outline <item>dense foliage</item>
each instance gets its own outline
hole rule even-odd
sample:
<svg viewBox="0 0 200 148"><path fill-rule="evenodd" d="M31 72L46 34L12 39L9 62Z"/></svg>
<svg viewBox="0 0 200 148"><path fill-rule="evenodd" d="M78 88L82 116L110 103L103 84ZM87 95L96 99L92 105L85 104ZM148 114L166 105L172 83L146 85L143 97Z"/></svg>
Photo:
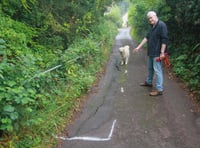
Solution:
<svg viewBox="0 0 200 148"><path fill-rule="evenodd" d="M108 4L111 4L112 0L95 0L97 1L89 0L84 1L78 0L50 0L52 1L46 0L2 0L1 6L3 13L9 16L13 19L18 21L23 22L37 29L38 33L34 40L45 46L49 44L51 45L54 44L54 46L49 46L50 50L59 49L64 49L73 42L74 39L78 36L86 36L91 30L94 25L99 23L100 19L99 19L103 14Z"/></svg>
<svg viewBox="0 0 200 148"><path fill-rule="evenodd" d="M45 147L51 147L56 144L56 140L52 137L52 133L59 133L63 128L65 121L80 100L76 98L87 92L87 90L96 79L95 75L100 71L108 56L117 30L117 26L121 25L120 19L121 15L119 8L115 5L113 0L45 0L0 0L0 147ZM131 6L129 10L129 24L132 28L132 36L139 41L146 33L149 26L146 20L146 12L149 10L156 10L160 19L166 22L169 30L169 49L171 56L172 67L176 75L185 81L189 88L194 92L200 96L200 36L198 35L200 27L200 0L130 0ZM127 3L121 6L122 14L126 11ZM105 11L108 15L104 16Z"/></svg>
<svg viewBox="0 0 200 148"><path fill-rule="evenodd" d="M189 87L192 92L196 94L199 99L200 93L200 38L199 34L200 30L200 0L150 0L152 1L146 0L136 1L132 0L132 5L129 11L129 22L133 27L132 33L135 38L139 41L143 38L147 31L149 26L146 17L146 13L150 10L155 10L161 20L165 21L168 27L169 33L169 52L171 56L171 61L173 70L176 75L185 82L185 84Z"/></svg>
<svg viewBox="0 0 200 148"><path fill-rule="evenodd" d="M113 4L111 0L88 0L84 1L74 0L67 1L63 0L44 0L40 1L36 0L1 0L0 5L0 99L0 147L50 147L56 143L55 139L53 138L52 133L57 133L61 131L66 120L80 100L78 99L82 94L86 93L88 89L96 79L95 75L101 70L107 59L115 36L117 32L117 26L115 22L118 22L120 15L119 9ZM109 15L105 16L103 15L109 4L116 11L110 11Z"/></svg>

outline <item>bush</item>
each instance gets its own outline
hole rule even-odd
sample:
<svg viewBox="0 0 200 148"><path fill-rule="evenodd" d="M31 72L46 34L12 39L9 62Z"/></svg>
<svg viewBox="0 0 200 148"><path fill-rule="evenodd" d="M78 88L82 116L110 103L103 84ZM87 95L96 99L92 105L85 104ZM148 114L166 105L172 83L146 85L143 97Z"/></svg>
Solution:
<svg viewBox="0 0 200 148"><path fill-rule="evenodd" d="M99 72L106 61L110 52L114 38L117 32L117 27L113 22L102 20L102 23L95 27L87 37L88 38L78 38L70 45L68 49L64 51L59 49L49 50L49 46L42 45L34 41L35 38L38 32L32 28L27 26L24 24L5 17L1 17L2 22L0 25L0 47L1 51L0 56L1 63L0 64L0 122L0 132L4 139L7 143L2 142L5 147L34 147L51 145L55 145L56 141L52 136L52 132L57 133L62 129L67 117L69 117L73 109L76 108L79 101L78 98L82 95L87 92L88 88L93 84L96 79L95 75Z"/></svg>

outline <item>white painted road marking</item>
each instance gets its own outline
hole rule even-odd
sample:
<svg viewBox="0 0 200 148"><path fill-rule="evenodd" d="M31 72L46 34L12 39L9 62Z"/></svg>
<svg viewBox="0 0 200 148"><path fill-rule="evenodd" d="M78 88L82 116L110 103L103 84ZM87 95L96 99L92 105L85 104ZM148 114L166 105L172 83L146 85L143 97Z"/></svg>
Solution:
<svg viewBox="0 0 200 148"><path fill-rule="evenodd" d="M114 120L109 134L107 138L92 137L73 137L69 138L54 136L53 134L54 137L62 140L69 140L67 141L75 140L90 141L107 141L111 140L115 125L116 124L116 120Z"/></svg>
<svg viewBox="0 0 200 148"><path fill-rule="evenodd" d="M121 93L125 92L124 91L124 88L122 86L121 88Z"/></svg>

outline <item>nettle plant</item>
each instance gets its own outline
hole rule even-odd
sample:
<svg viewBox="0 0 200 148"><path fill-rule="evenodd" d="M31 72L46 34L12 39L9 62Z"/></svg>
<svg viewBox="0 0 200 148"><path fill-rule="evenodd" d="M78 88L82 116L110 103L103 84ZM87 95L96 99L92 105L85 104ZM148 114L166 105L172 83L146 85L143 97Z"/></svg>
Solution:
<svg viewBox="0 0 200 148"><path fill-rule="evenodd" d="M0 129L3 131L8 132L12 132L16 127L16 130L19 126L20 118L20 116L24 116L24 113L30 112L31 109L27 105L33 102L33 98L35 97L35 93L37 93L32 89L27 89L24 85L23 87L23 83L28 74L27 72L22 69L20 64L21 64L20 60L11 59L11 57L6 56L6 51L5 49L0 65L0 80L1 78L0 85Z"/></svg>
<svg viewBox="0 0 200 148"><path fill-rule="evenodd" d="M0 130L4 133L10 133L14 131L16 132L22 126L28 126L38 124L37 119L32 119L31 116L42 106L44 106L44 99L49 98L50 95L48 95L50 91L45 91L44 89L49 90L41 86L53 86L49 85L46 78L44 79L41 75L38 79L36 76L34 80L32 78L35 74L40 73L42 68L52 65L41 58L44 54L56 60L49 51L48 53L44 50L38 54L30 49L27 45L34 47L34 43L32 42L32 38L35 34L34 30L22 23L18 23L10 19L1 17L0 32L1 36L0 41ZM53 61L48 59L47 61ZM37 50L42 49L41 47Z"/></svg>

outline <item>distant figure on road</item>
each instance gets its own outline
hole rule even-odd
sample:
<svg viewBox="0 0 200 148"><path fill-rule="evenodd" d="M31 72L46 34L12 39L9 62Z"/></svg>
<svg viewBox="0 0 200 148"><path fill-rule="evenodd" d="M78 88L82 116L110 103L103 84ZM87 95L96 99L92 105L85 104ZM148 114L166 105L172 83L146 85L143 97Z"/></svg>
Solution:
<svg viewBox="0 0 200 148"><path fill-rule="evenodd" d="M152 83L154 74L155 72L156 78L156 90L152 90L149 95L151 96L155 96L162 95L163 93L163 76L162 65L162 61L156 61L156 60L159 56L161 59L164 58L167 47L168 40L168 36L167 33L168 33L166 24L162 21L158 19L156 12L152 11L149 11L147 14L147 18L151 27L151 28L147 34L138 46L132 51L137 52L138 52L141 47L147 42L148 48L147 47L148 63L148 75L145 82L140 84L142 86L152 87Z"/></svg>

